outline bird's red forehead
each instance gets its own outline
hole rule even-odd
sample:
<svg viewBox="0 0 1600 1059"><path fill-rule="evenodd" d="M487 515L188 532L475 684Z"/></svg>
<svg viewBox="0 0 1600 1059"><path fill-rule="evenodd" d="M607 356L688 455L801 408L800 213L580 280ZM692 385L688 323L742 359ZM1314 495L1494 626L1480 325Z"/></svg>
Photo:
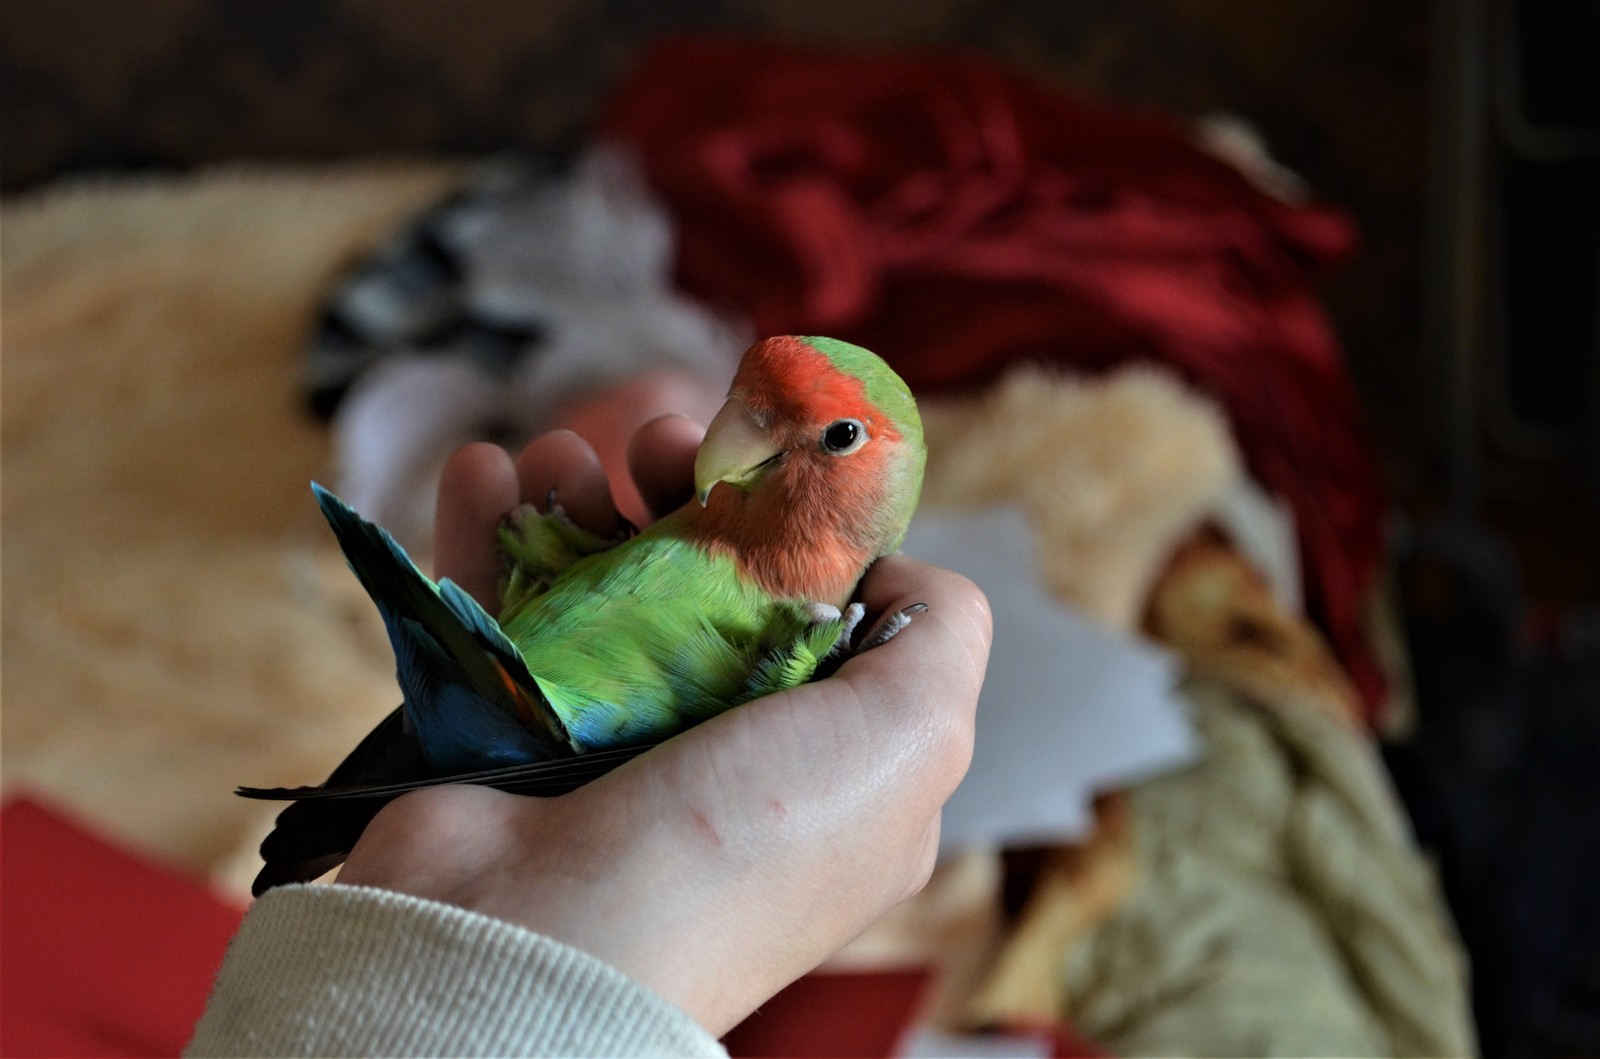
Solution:
<svg viewBox="0 0 1600 1059"><path fill-rule="evenodd" d="M732 388L756 416L772 415L796 423L819 424L846 417L868 420L875 413L861 380L838 370L827 356L797 338L785 336L763 340L747 351L736 374Z"/></svg>

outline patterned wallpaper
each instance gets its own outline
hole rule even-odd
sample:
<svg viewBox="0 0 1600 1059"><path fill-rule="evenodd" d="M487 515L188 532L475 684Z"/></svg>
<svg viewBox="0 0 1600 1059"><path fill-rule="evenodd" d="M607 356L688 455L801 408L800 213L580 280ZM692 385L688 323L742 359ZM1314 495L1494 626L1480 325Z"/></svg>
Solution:
<svg viewBox="0 0 1600 1059"><path fill-rule="evenodd" d="M335 159L352 155L491 152L509 147L563 149L581 139L607 89L648 41L664 33L712 31L759 34L847 49L970 49L1063 88L1189 116L1226 108L1255 122L1284 162L1307 177L1315 190L1355 212L1368 238L1362 259L1328 293L1387 452L1407 452L1416 395L1427 18L1422 0L1305 0L1294 4L1217 0L313 0L7 0L0 10L0 180L12 192L75 170L130 167L182 168L233 158Z"/></svg>

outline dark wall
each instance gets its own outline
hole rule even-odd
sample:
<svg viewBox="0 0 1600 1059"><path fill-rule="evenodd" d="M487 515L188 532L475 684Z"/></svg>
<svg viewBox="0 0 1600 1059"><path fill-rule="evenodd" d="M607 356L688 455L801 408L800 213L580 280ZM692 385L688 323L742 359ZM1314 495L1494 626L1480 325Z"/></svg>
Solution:
<svg viewBox="0 0 1600 1059"><path fill-rule="evenodd" d="M1424 181L1426 8L1419 0L1333 0L1269 4L1214 0L540 0L8 0L0 9L0 181L12 192L85 167L188 167L231 158L331 159L369 154L478 153L513 147L562 147L580 140L606 90L648 41L666 31L717 30L761 34L854 49L975 48L1051 84L1188 116L1226 108L1255 122L1284 163L1302 173L1319 193L1355 212L1367 237L1361 261L1333 283L1328 295L1391 471L1403 471L1417 445L1421 206Z"/></svg>

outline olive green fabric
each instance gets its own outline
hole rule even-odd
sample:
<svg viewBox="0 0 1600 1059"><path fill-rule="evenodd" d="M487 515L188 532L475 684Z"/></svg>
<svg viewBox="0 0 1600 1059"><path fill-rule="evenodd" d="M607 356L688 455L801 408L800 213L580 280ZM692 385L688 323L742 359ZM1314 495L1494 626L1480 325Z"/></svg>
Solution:
<svg viewBox="0 0 1600 1059"><path fill-rule="evenodd" d="M1464 957L1428 866L1414 845L1372 744L1320 710L1254 704L1216 687L1195 682L1188 690L1206 754L1199 766L1145 784L1134 792L1142 879L1123 907L1070 953L1066 970L1070 1017L1079 1028L1119 1055L1463 1055L1475 1052Z"/></svg>

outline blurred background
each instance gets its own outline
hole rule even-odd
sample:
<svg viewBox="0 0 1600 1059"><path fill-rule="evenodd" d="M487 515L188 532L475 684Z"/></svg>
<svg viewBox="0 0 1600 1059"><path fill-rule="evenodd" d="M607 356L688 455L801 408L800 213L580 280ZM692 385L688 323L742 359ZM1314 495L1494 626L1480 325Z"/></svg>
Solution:
<svg viewBox="0 0 1600 1059"><path fill-rule="evenodd" d="M74 654L38 646L54 634L166 668L211 664L206 649L173 649L199 604L160 573L124 577L125 604L71 541L106 540L109 552L173 560L158 531L48 500L63 480L85 496L138 494L126 517L186 503L219 480L268 475L254 499L218 504L209 534L240 533L336 456L347 477L387 434L331 433L378 406L420 414L405 388L344 402L367 366L440 322L371 312L376 298L415 306L484 265L473 216L523 189L572 180L614 205L634 193L664 214L634 245L690 296L650 367L715 374L713 351L783 316L735 282L720 290L706 261L744 237L695 242L709 210L652 128L691 129L698 83L653 112L686 66L675 42L736 41L780 50L729 64L751 76L816 55L874 86L865 64L969 56L1011 92L1072 100L1117 165L1164 166L1107 130L1114 118L1179 130L1243 172L1262 200L1215 207L1222 227L1271 216L1330 330L1312 369L1214 368L1145 337L1050 361L1097 373L1124 362L1165 364L1233 419L1245 466L1298 519L1308 628L1342 668L1343 697L1404 811L1470 961L1475 1032L1486 1054L1600 1054L1600 381L1600 2L1335 0L1269 5L1210 0L1062 4L1039 0L546 0L536 3L410 0L14 0L0 8L0 183L5 195L5 700L8 797L25 788L193 878L236 878L264 821L227 809L175 815L168 795L129 796L127 773L100 771L111 729L136 744L142 785L164 768L163 714L116 712L135 676L66 679ZM357 604L324 587L309 512L269 516L260 554L239 562L238 594L265 578L285 600L277 625L252 616L249 664L207 672L202 693L220 698L316 640L281 631L308 607L334 628L354 627ZM366 629L349 651L273 694L372 697L387 674ZM327 745L346 746L376 716L370 710L283 747L237 755L235 782L259 780L270 750L316 780ZM541 337L502 297L452 340L512 359ZM124 414L149 420L136 437L184 455L174 466L94 462ZM1317 563L1351 528L1373 535L1376 560L1348 578L1344 611ZM1264 391L1329 396L1280 415L1306 424L1287 448L1273 415L1239 428L1256 370ZM1066 1019L1120 1055L1160 1041L1113 1033L1121 1018L1079 1000ZM1311 452L1354 451L1322 469L1331 529L1317 545L1305 523ZM1217 281L1267 314L1295 299L1261 268ZM611 176L589 147L614 136L643 143L641 176ZM187 292L172 314L117 283L165 263L174 271L147 290ZM1011 352L969 378L929 374L930 395L989 385ZM464 382L478 435L519 436ZM209 284L251 287L250 315L203 302ZM168 332L183 357L151 367L125 353ZM233 320L248 335L212 379L204 362ZM219 724L199 738L237 747L265 730ZM370 469L375 497L412 466ZM1137 186L1149 198L1242 194ZM1319 311L1273 333L1322 333ZM74 396L95 373L109 381L104 399ZM1149 584L1192 524L1150 562ZM1214 1046L1244 1052L1256 1038L1218 1036ZM209 387L231 396L213 409L192 394ZM63 699L77 704L68 724L45 709Z"/></svg>
<svg viewBox="0 0 1600 1059"><path fill-rule="evenodd" d="M595 3L567 0L523 6L309 0L257 4L156 0L133 5L73 0L6 5L0 61L6 92L2 186L12 194L73 172L130 169L172 171L237 159L318 160L426 155L465 157L514 149L570 153L587 139L609 90L661 33L741 32L840 50L969 49L1049 85L1188 118L1225 110L1243 116L1320 197L1350 210L1361 226L1360 266L1340 271L1325 287L1391 493L1410 511L1467 496L1516 539L1541 595L1567 600L1596 595L1596 567L1544 559L1580 555L1594 535L1600 476L1594 421L1594 151L1593 4L1319 2L1270 12L1243 3L1166 1L1110 5L813 2Z"/></svg>

